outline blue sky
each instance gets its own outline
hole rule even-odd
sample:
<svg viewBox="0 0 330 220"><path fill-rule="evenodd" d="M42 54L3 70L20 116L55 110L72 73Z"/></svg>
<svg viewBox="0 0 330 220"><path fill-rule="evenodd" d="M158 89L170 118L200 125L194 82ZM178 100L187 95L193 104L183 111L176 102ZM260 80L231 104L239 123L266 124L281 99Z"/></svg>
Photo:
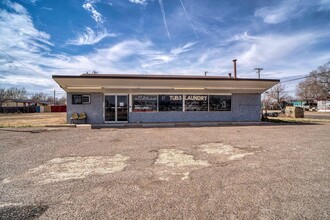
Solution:
<svg viewBox="0 0 330 220"><path fill-rule="evenodd" d="M330 0L227 0L80 0L19 0L15 1L3 0L0 5L0 87L25 87L29 94L40 92L51 94L54 89L60 94L65 94L50 77L54 74L78 75L95 70L101 74L166 74L203 75L205 70L210 75L224 76L233 71L232 59L238 59L238 77L257 78L254 67L263 67L262 78L277 78L285 80L306 75L312 70L330 60ZM299 81L287 83L287 90L294 95L295 86Z"/></svg>

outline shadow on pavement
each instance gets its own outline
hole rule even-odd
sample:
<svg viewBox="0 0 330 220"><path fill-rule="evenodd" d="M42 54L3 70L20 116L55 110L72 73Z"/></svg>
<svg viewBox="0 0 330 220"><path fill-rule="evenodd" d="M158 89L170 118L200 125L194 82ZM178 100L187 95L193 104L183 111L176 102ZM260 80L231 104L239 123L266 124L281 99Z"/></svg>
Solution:
<svg viewBox="0 0 330 220"><path fill-rule="evenodd" d="M48 205L27 205L25 206L12 206L4 207L0 208L0 219L18 219L22 220L33 219L40 217L48 208Z"/></svg>

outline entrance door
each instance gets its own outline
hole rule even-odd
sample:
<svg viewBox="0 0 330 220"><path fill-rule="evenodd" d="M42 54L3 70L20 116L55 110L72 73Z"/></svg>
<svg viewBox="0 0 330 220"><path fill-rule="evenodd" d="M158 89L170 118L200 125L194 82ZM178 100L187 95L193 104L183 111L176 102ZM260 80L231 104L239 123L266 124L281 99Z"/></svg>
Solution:
<svg viewBox="0 0 330 220"><path fill-rule="evenodd" d="M127 122L128 120L128 95L106 95L105 98L105 122L115 123L116 122Z"/></svg>

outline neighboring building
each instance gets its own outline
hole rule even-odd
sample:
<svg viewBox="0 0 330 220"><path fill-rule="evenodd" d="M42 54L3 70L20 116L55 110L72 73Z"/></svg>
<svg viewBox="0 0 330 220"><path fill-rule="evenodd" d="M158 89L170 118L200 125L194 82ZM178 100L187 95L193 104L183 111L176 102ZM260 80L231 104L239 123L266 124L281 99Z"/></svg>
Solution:
<svg viewBox="0 0 330 220"><path fill-rule="evenodd" d="M51 102L38 101L32 100L12 99L6 99L0 103L0 113L30 113L41 112L45 112L44 109L47 108L51 109Z"/></svg>
<svg viewBox="0 0 330 220"><path fill-rule="evenodd" d="M320 112L330 112L330 100L326 101L318 101L317 104L317 111Z"/></svg>
<svg viewBox="0 0 330 220"><path fill-rule="evenodd" d="M306 101L292 101L291 104L295 107L299 107L304 108L304 106L306 103Z"/></svg>
<svg viewBox="0 0 330 220"><path fill-rule="evenodd" d="M260 121L261 117L261 94L279 82L279 80L230 78L210 76L188 76L140 75L118 75L96 74L84 74L79 76L67 75L54 75L53 78L67 93L67 119L68 123L73 112L77 113L84 112L88 115L88 123L98 124L105 123L137 123L160 122L190 122L233 121Z"/></svg>
<svg viewBox="0 0 330 220"><path fill-rule="evenodd" d="M50 102L39 101L31 100L13 99L6 99L2 102L2 106L0 106L1 107L22 107L39 106L47 106L53 104Z"/></svg>

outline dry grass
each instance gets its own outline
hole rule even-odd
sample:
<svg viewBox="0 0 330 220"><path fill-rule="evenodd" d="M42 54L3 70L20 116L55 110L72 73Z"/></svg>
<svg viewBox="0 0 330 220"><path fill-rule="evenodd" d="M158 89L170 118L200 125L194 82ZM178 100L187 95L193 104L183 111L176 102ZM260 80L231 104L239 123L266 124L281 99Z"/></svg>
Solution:
<svg viewBox="0 0 330 220"><path fill-rule="evenodd" d="M48 125L55 125L66 124L66 113L15 113L11 114L0 114L0 127L38 127Z"/></svg>
<svg viewBox="0 0 330 220"><path fill-rule="evenodd" d="M268 117L268 119L272 122L280 122L297 123L330 123L330 119L326 119L308 118L294 118L278 117Z"/></svg>

